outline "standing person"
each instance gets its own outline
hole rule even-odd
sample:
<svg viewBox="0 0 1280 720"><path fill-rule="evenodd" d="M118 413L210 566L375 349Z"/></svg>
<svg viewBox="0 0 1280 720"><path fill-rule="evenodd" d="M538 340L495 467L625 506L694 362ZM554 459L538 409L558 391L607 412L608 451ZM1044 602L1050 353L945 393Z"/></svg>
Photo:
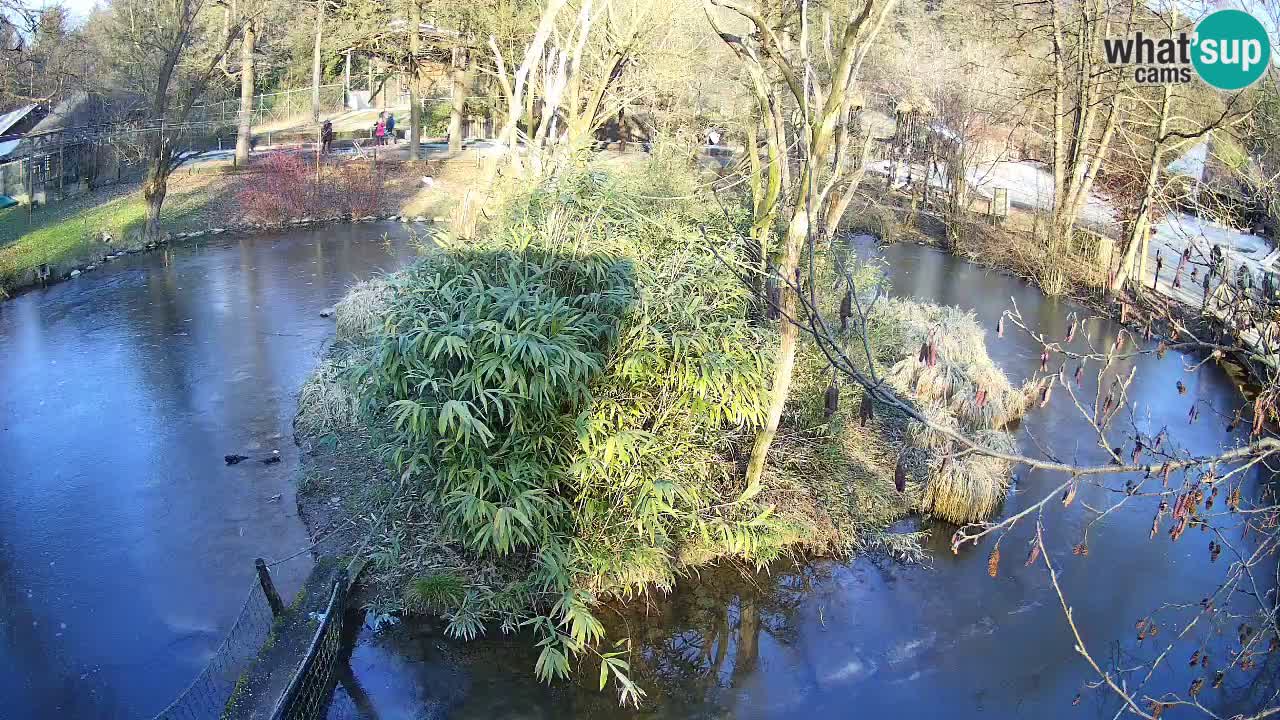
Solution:
<svg viewBox="0 0 1280 720"><path fill-rule="evenodd" d="M1190 247L1186 247L1180 257L1175 273L1174 279L1172 285L1173 288L1181 288L1181 276L1184 268L1190 259Z"/></svg>
<svg viewBox="0 0 1280 720"><path fill-rule="evenodd" d="M376 145L380 146L385 144L386 127L385 114L386 113L380 112L374 128L375 144Z"/></svg>
<svg viewBox="0 0 1280 720"><path fill-rule="evenodd" d="M333 126L331 120L325 120L321 127L321 132L322 154L328 154L331 150L331 145L333 140L334 134Z"/></svg>
<svg viewBox="0 0 1280 720"><path fill-rule="evenodd" d="M390 143L393 145L397 144L398 140L395 134L395 117L393 112L388 112L385 121L385 126L386 136L390 139Z"/></svg>

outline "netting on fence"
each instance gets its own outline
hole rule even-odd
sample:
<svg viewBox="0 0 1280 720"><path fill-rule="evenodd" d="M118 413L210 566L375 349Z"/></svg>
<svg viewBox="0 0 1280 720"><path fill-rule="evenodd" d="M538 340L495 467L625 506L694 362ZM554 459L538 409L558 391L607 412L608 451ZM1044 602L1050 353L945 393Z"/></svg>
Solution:
<svg viewBox="0 0 1280 720"><path fill-rule="evenodd" d="M333 591L323 619L304 658L272 713L271 720L317 720L324 718L333 692L335 674L342 650L342 637L348 581L344 571L335 581Z"/></svg>
<svg viewBox="0 0 1280 720"><path fill-rule="evenodd" d="M256 577L237 618L213 657L191 684L166 708L156 716L154 720L216 720L222 717L226 704L233 694L238 681L260 651L273 625L273 614L268 601Z"/></svg>
<svg viewBox="0 0 1280 720"><path fill-rule="evenodd" d="M308 87L274 93L254 95L252 121L254 125L265 124L310 114L312 107L312 89ZM239 98L233 98L208 105L201 114L205 116L208 121L234 124L239 116ZM320 86L320 107L322 113L333 112L342 109L345 101L343 86L338 84Z"/></svg>

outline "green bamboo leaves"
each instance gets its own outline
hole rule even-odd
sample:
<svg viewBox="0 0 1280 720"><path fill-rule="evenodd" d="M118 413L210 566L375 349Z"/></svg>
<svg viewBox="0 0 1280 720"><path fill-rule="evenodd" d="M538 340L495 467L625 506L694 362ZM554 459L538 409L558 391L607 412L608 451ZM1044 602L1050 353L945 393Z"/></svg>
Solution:
<svg viewBox="0 0 1280 720"><path fill-rule="evenodd" d="M366 364L351 375L369 414L386 430L389 456L413 472L429 502L439 503L444 530L472 554L514 558L531 568L524 612L508 611L517 606L471 587L450 617L450 631L464 638L483 632L485 619L529 627L541 640L537 676L548 681L568 675L576 657L589 650L599 657L601 684L611 681L633 703L644 693L628 679L625 650L599 651L605 631L592 612L598 594L625 594L672 583L682 544L707 544L761 563L777 554L768 507L734 499L737 448L764 419L768 364L764 332L747 321L748 292L708 249L701 228L678 203L651 204L619 190L610 175L589 172L560 178L519 197L484 237L446 248L388 279L385 328ZM454 588L435 579L416 588L415 601L429 607L458 597Z"/></svg>

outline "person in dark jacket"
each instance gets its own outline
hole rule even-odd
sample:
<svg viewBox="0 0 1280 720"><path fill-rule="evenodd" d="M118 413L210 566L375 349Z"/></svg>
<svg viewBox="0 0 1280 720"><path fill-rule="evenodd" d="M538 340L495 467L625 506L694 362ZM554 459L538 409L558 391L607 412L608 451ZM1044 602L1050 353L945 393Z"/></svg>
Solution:
<svg viewBox="0 0 1280 720"><path fill-rule="evenodd" d="M322 153L327 154L331 151L331 147L334 136L333 126L331 121L325 120L321 127L321 134Z"/></svg>
<svg viewBox="0 0 1280 720"><path fill-rule="evenodd" d="M396 122L394 114L388 111L385 123L385 127L386 135L392 145L397 143L397 138L395 134L395 128Z"/></svg>

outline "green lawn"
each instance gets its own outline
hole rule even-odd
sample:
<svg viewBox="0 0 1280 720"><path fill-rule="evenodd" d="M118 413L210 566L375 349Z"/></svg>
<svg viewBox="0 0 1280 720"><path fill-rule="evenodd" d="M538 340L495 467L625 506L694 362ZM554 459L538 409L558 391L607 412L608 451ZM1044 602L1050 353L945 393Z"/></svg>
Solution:
<svg viewBox="0 0 1280 720"><path fill-rule="evenodd" d="M39 209L28 219L27 208L15 207L0 211L0 287L13 284L25 271L45 263L59 267L72 265L81 259L87 259L103 248L98 241L103 231L111 232L117 247L123 247L131 232L140 230L145 220L145 206L139 191L110 198L94 206L92 198L81 198ZM163 214L167 229L175 229L182 217L203 205L206 200L204 192L172 193L164 206Z"/></svg>

